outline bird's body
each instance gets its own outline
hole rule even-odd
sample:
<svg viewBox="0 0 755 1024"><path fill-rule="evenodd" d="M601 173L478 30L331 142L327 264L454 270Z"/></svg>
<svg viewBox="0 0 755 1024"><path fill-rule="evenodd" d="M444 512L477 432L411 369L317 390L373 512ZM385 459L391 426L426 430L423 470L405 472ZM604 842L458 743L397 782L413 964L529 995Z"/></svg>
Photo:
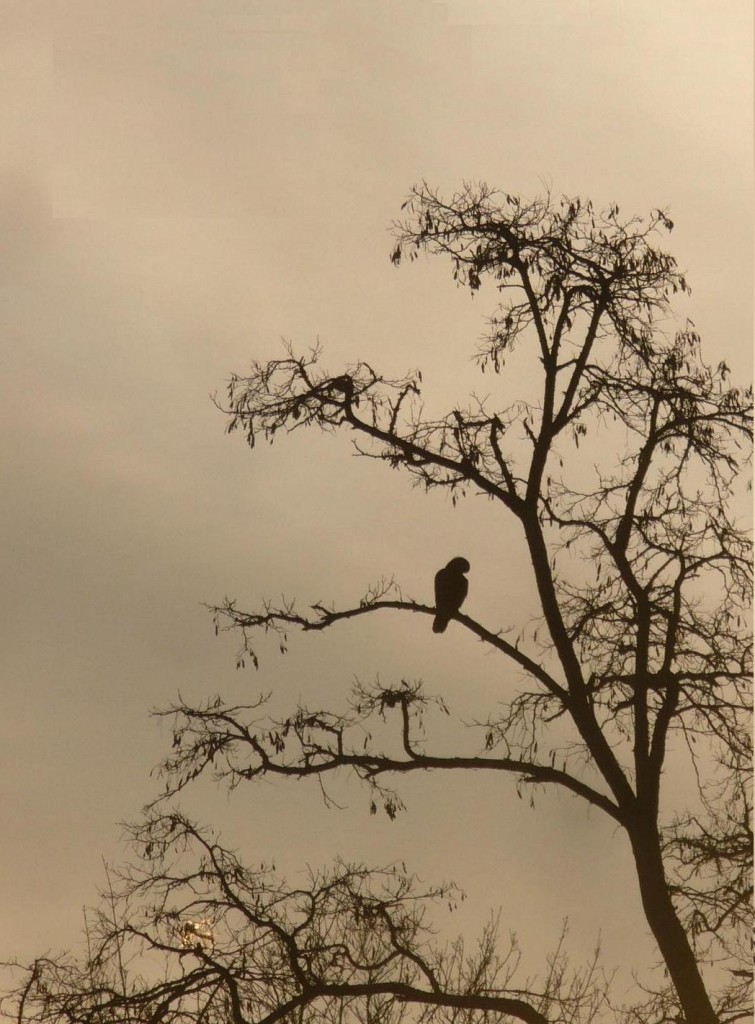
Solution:
<svg viewBox="0 0 755 1024"><path fill-rule="evenodd" d="M442 569L438 571L435 577L435 601L436 613L433 623L433 632L438 633L444 632L451 618L457 614L468 593L468 580L464 574L470 570L470 564L464 557L455 557Z"/></svg>

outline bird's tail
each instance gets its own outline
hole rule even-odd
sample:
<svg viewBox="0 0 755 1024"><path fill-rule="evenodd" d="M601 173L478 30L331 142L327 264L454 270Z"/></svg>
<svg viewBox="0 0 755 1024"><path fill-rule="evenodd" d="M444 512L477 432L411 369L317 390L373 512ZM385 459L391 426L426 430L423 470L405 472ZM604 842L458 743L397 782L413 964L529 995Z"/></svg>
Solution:
<svg viewBox="0 0 755 1024"><path fill-rule="evenodd" d="M436 615L433 622L432 628L434 633L444 633L450 620L444 616Z"/></svg>

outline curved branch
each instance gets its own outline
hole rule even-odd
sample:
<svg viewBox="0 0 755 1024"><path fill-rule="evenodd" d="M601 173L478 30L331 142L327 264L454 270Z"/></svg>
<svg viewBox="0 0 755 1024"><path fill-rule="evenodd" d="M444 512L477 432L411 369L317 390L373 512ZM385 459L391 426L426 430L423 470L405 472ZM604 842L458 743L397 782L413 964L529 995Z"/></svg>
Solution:
<svg viewBox="0 0 755 1024"><path fill-rule="evenodd" d="M213 767L217 778L231 778L231 785L267 774L298 778L323 776L340 768L352 769L362 778L371 782L381 775L428 770L475 770L509 772L530 783L559 785L603 811L620 824L627 824L621 807L609 797L567 771L523 757L463 756L436 756L418 752L412 745L409 733L409 696L387 690L383 695L383 708L400 706L402 737L405 759L372 752L357 753L344 745L345 721L334 722L321 715L312 715L300 709L298 724L292 719L273 724L271 732L261 722L256 725L270 741L270 746L237 717L242 708L224 708L216 704L202 711L180 706L156 714L184 716L188 722L200 724L188 745L163 763L161 773L178 779L156 802L176 793L206 768ZM300 745L291 759L281 758L287 742L285 738L292 727ZM253 765L236 764L233 751L250 747L257 760ZM174 729L174 746L183 747L184 726ZM325 740L303 734L302 727L319 729ZM218 754L224 758L226 766L220 769L216 764Z"/></svg>
<svg viewBox="0 0 755 1024"><path fill-rule="evenodd" d="M295 1010L320 998L352 998L360 996L391 995L400 1001L458 1009L474 1010L509 1014L527 1024L549 1024L547 1018L530 1004L519 998L499 996L468 995L425 991L405 983L395 982L377 982L370 984L352 984L312 985L255 1023L258 1024L273 1024L289 1015Z"/></svg>
<svg viewBox="0 0 755 1024"><path fill-rule="evenodd" d="M279 763L271 759L258 740L252 738L250 742L261 762L260 768L238 772L246 777L267 773L298 777L321 774L342 767L349 767L362 771L367 779L387 773L405 774L417 770L481 770L511 772L522 776L529 782L560 785L605 812L620 824L625 824L625 819L619 807L610 799L580 780L557 768L515 758L469 757L443 757L415 754L406 761L379 755L335 754L328 760L297 765Z"/></svg>
<svg viewBox="0 0 755 1024"><path fill-rule="evenodd" d="M354 413L350 394L347 393L343 406L345 420L353 429L400 451L408 460L417 460L421 463L427 462L457 474L463 479L467 479L479 487L481 492L500 501L517 515L521 514L522 500L512 493L499 487L473 466L469 460L464 458L457 460L450 458L396 434L393 421L390 429L385 430L358 417Z"/></svg>
<svg viewBox="0 0 755 1024"><path fill-rule="evenodd" d="M235 608L233 602L228 602L223 606L208 606L213 613L217 624L222 615L231 620L232 626L243 630L258 628L284 634L287 626L295 626L304 631L321 631L338 622L358 617L382 609L392 609L435 616L436 607L409 600L388 600L378 599L366 601L357 607L339 610L328 608L319 603L311 606L317 617L309 618L294 611L293 605L277 609L268 608L262 613L244 613ZM569 701L569 694L544 668L518 648L464 613L458 612L452 617L484 643L489 644L507 656L546 687L550 692L567 706Z"/></svg>

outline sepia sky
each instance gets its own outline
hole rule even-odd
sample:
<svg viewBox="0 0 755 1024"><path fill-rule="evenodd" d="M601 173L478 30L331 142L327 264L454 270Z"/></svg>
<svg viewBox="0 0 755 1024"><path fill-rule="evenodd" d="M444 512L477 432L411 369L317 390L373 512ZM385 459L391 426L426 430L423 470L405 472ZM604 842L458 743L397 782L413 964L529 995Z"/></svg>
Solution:
<svg viewBox="0 0 755 1024"><path fill-rule="evenodd" d="M667 205L677 227L668 243L694 288L680 311L694 319L712 361L725 357L737 377L751 376L751 4L697 0L448 0L0 0L0 246L2 522L0 956L31 956L78 940L84 905L103 881L102 861L124 857L119 822L135 817L158 785L149 775L171 738L147 712L183 694L189 700L218 692L235 703L268 691L284 714L300 701L342 707L351 680L422 678L465 722L485 717L514 681L454 625L438 638L423 617L375 616L321 636L292 638L288 656L262 645L260 672L234 670L235 638L215 639L204 603L230 596L252 610L263 596L351 602L377 577L394 574L409 595L430 601L434 570L458 553L472 562L468 610L491 628L520 623L534 607L524 554L499 513L472 498L456 509L441 495L425 496L383 465L353 458L347 440L302 433L251 453L211 402L231 373L279 353L282 338L302 348L321 342L326 367L364 358L389 376L420 366L429 407L447 410L481 385L470 359L495 295L484 288L472 300L438 260L393 268L389 227L410 187L422 178L446 190L479 178L527 197L548 188L640 213ZM653 956L632 886L625 881L629 850L610 825L565 796L548 796L534 813L516 799L511 779L410 779L401 789L410 811L393 823L369 815L367 793L345 782L338 788L347 808L325 812L316 786L259 784L228 797L206 786L184 800L185 808L219 825L227 842L291 872L342 856L379 863L402 857L427 880L455 879L469 892L467 923L483 925L491 905L536 955L553 945L565 915L581 955L601 928L607 964Z"/></svg>

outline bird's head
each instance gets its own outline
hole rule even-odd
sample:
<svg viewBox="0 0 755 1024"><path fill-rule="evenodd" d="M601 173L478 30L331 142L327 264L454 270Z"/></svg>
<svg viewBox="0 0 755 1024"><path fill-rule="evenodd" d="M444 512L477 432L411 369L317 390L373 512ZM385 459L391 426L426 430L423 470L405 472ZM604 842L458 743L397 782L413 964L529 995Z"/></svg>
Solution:
<svg viewBox="0 0 755 1024"><path fill-rule="evenodd" d="M455 557L447 564L446 568L456 572L465 573L469 572L471 567L469 561L463 557Z"/></svg>

